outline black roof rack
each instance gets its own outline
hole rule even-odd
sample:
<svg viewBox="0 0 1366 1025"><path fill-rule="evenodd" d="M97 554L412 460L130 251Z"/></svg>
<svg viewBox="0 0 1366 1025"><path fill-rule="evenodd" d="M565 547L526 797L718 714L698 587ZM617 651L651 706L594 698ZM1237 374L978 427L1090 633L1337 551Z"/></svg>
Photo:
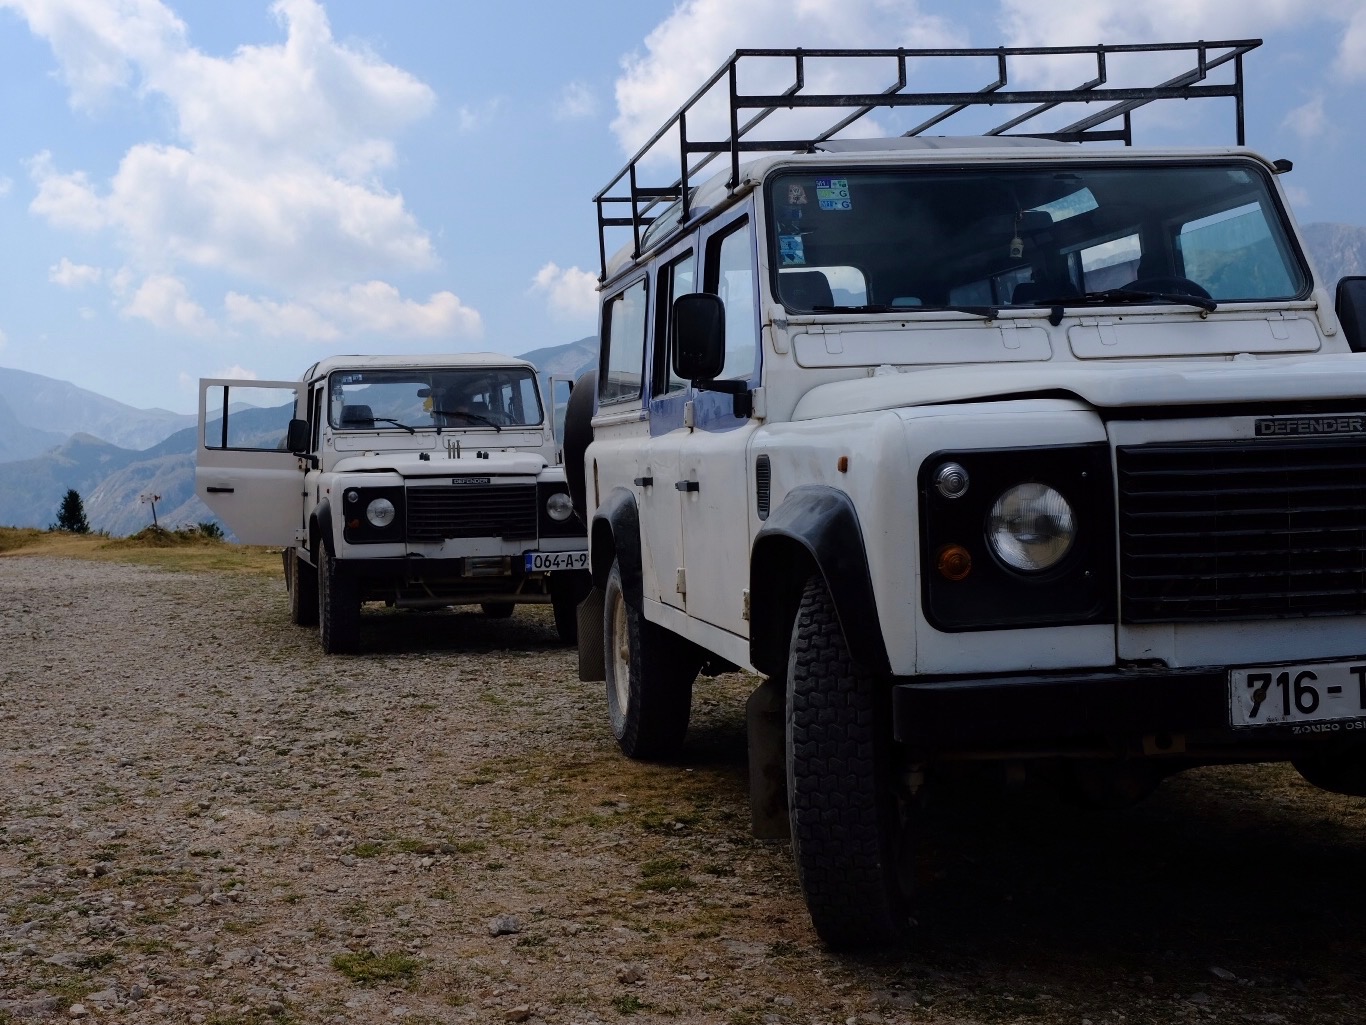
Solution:
<svg viewBox="0 0 1366 1025"><path fill-rule="evenodd" d="M738 184L740 154L809 152L877 109L907 107L941 108L902 135L917 136L970 108L1014 105L1028 109L978 135L1018 135L1072 142L1112 141L1132 145L1131 111L1160 99L1234 98L1237 145L1244 145L1242 55L1262 44L1260 39L1062 47L917 49L738 49L593 198L597 208L602 276L606 277L608 228L632 228L635 257L640 254L644 229L654 221L659 206L680 203L679 224L688 222L692 188L698 173L719 156L730 155L730 187ZM894 82L879 93L806 93L806 60L880 59L894 63ZM960 92L906 92L908 61L939 58L994 58L997 79L975 90ZM1021 58L1090 55L1095 59L1094 76L1076 87L1060 90L1010 89L1009 71ZM1121 54L1188 51L1195 66L1151 87L1107 87L1107 56ZM817 134L804 138L762 139L750 134L775 111L798 108L848 111ZM748 58L786 58L792 60L792 83L780 93L744 94L738 88L738 68ZM700 141L688 137L688 118L724 80L728 84L729 130L724 138ZM676 130L678 176L664 184L642 184L642 165L666 136ZM1051 131L1014 131L1045 114L1071 105L1105 103L1105 108ZM1232 82L1207 82L1211 70L1232 63ZM629 216L616 214L622 206L629 206ZM741 112L755 111L741 124Z"/></svg>

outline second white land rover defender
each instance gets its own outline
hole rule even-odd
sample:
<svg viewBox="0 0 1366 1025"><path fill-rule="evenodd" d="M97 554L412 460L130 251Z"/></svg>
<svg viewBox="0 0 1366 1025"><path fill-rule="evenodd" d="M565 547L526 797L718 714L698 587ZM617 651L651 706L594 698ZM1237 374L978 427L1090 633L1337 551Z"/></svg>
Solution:
<svg viewBox="0 0 1366 1025"><path fill-rule="evenodd" d="M585 527L574 514L535 367L526 362L494 353L451 356L335 356L315 364L296 382L201 379L196 489L203 500L244 543L281 546L293 623L317 627L326 653L356 651L362 606L369 601L412 609L477 604L491 617L506 617L518 603L551 603L561 640L572 644L576 634L575 607L588 589Z"/></svg>
<svg viewBox="0 0 1366 1025"><path fill-rule="evenodd" d="M1307 258L1278 178L1291 167L1243 147L1242 59L1259 40L1142 46L941 51L738 51L597 197L604 268L596 394L576 390L565 431L570 484L589 522L593 591L580 610L580 676L604 681L611 728L627 756L667 758L683 743L696 673L736 665L767 677L748 702L752 809L758 834L789 837L815 930L832 945L892 942L907 935L915 800L948 762L976 761L1041 772L1094 802L1134 801L1175 771L1204 764L1288 759L1314 785L1366 796L1366 278L1321 282ZM1171 100L1227 103L1235 112L1237 144L1163 150L1132 147L1132 112ZM1017 89L1011 76L1028 60L1086 62L1085 83L1073 90ZM884 90L812 93L842 61L886 68ZM969 91L909 92L910 76L939 68L959 81L965 65L985 69L987 86ZM1123 61L1156 61L1160 86L1120 88L1106 78ZM894 138L835 138L874 109ZM929 135L949 120L991 115L973 138ZM729 132L704 134L714 92L729 104ZM784 66L792 85L747 93L744 81L771 82ZM603 240L614 231L628 242L613 258Z"/></svg>

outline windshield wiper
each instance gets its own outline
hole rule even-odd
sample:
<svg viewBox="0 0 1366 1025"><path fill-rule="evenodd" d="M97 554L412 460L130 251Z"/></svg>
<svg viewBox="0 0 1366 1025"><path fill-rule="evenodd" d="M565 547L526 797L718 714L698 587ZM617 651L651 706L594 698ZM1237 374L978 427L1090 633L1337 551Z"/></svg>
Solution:
<svg viewBox="0 0 1366 1025"><path fill-rule="evenodd" d="M1219 304L1211 298L1187 293L1150 291L1121 288L1113 288L1079 295L1048 297L1031 300L1026 305L1041 307L1061 307L1107 305L1119 305L1135 303L1160 302L1195 306L1206 311L1215 311Z"/></svg>
<svg viewBox="0 0 1366 1025"><path fill-rule="evenodd" d="M410 434L415 434L414 428L393 418L381 417L373 417L372 420L376 422L382 422L392 424L405 430Z"/></svg>
<svg viewBox="0 0 1366 1025"><path fill-rule="evenodd" d="M430 411L433 415L450 416L460 416L472 421L492 427L501 434L502 427L491 419L480 414L462 410L454 410L434 409Z"/></svg>
<svg viewBox="0 0 1366 1025"><path fill-rule="evenodd" d="M821 313L892 313L903 314L915 312L932 312L945 311L962 313L990 320L997 318L999 311L996 307L964 305L926 306L897 306L882 304L867 304L850 306L816 305L812 307L812 312Z"/></svg>

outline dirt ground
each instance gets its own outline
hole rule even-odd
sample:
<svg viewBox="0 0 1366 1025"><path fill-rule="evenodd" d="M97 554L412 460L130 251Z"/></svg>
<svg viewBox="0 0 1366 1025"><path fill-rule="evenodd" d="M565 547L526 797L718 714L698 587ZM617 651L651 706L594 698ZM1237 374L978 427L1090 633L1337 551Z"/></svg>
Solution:
<svg viewBox="0 0 1366 1025"><path fill-rule="evenodd" d="M686 758L680 766L635 765L619 757L607 726L601 686L577 682L573 651L558 645L548 609L520 609L511 620L491 621L474 612L367 615L362 655L324 658L313 633L290 627L281 583L245 574L187 573L19 554L0 558L0 1020L223 1023L650 1022L800 1025L999 1023L1361 1023L1366 1017L1366 888L1355 880L1366 854L1366 802L1318 793L1280 766L1204 770L1173 779L1137 809L1105 813L1076 811L1043 792L957 791L931 804L919 828L917 928L910 947L857 957L832 955L814 939L785 845L749 838L742 701L753 680L737 675L699 682Z"/></svg>

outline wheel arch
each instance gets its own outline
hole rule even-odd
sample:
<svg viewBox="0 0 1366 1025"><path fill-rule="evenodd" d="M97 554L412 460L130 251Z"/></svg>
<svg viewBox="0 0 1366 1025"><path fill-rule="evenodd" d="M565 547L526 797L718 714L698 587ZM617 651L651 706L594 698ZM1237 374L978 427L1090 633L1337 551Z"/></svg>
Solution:
<svg viewBox="0 0 1366 1025"><path fill-rule="evenodd" d="M777 677L785 672L791 631L806 580L813 574L820 574L833 600L850 652L858 661L876 673L890 672L890 663L877 610L862 532L853 502L845 492L822 484L795 487L772 513L758 533L751 550L750 583L751 663L763 674Z"/></svg>
<svg viewBox="0 0 1366 1025"><path fill-rule="evenodd" d="M309 524L309 544L308 549L316 565L320 543L325 548L328 554L335 558L336 554L333 533L330 502L324 500L316 508L310 517Z"/></svg>
<svg viewBox="0 0 1366 1025"><path fill-rule="evenodd" d="M639 516L635 496L625 488L616 487L606 495L594 514L590 526L590 570L595 588L604 591L614 559L620 563L624 594L638 601L643 589Z"/></svg>

